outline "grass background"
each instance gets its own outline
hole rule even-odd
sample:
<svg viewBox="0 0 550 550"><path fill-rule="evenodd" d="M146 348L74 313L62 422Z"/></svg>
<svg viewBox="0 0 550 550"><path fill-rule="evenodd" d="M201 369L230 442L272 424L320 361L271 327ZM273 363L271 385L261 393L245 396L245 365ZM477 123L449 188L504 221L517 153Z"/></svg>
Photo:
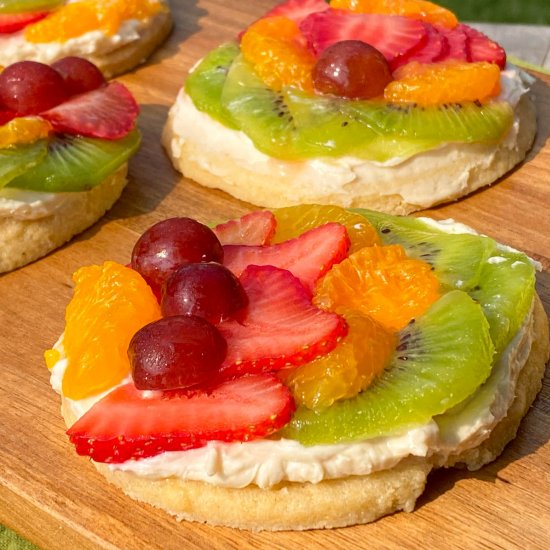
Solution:
<svg viewBox="0 0 550 550"><path fill-rule="evenodd" d="M461 21L472 21L502 23L517 23L550 25L550 0L432 0L436 3L448 8L456 14Z"/></svg>

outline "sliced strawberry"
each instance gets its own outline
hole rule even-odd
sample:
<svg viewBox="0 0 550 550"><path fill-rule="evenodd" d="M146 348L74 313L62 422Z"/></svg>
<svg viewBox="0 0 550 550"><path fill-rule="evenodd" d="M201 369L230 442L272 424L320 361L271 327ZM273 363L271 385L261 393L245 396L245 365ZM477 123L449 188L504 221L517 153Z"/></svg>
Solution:
<svg viewBox="0 0 550 550"><path fill-rule="evenodd" d="M238 219L232 220L218 225L213 229L218 238L223 245L257 245L262 246L268 244L273 236L276 228L276 219L272 212L266 210L262 211L255 211L247 214Z"/></svg>
<svg viewBox="0 0 550 550"><path fill-rule="evenodd" d="M1 126L7 123L16 117L17 115L15 112L6 110L1 110L0 108L0 126Z"/></svg>
<svg viewBox="0 0 550 550"><path fill-rule="evenodd" d="M468 38L468 60L472 62L477 62L484 61L497 64L503 70L506 63L506 54L504 49L497 43L493 41L481 32L467 25L461 24L460 27Z"/></svg>
<svg viewBox="0 0 550 550"><path fill-rule="evenodd" d="M44 12L14 13L15 14L5 13L0 13L0 34L10 34L21 30L31 23L37 22L47 16L51 12Z"/></svg>
<svg viewBox="0 0 550 550"><path fill-rule="evenodd" d="M245 270L240 279L249 299L249 305L245 315L238 321L230 319L217 326L227 341L227 356L221 368L223 376L231 377L249 373L268 372L278 370L288 365L297 366L303 364L331 351L347 332L347 326L343 318L333 313L323 311L312 305L310 297L298 279L288 271L270 266L250 266Z"/></svg>
<svg viewBox="0 0 550 550"><path fill-rule="evenodd" d="M334 10L330 9L323 12L311 14L301 23L300 28L307 41L309 46L313 53L318 54L334 43L345 40L360 40L377 48L386 58L390 64L396 58L406 55L426 39L426 31L422 22L405 17L374 14L363 14L351 13L341 10Z"/></svg>
<svg viewBox="0 0 550 550"><path fill-rule="evenodd" d="M446 54L440 57L437 61L451 60L468 61L468 38L461 25L459 25L453 29L449 29L439 26L437 27L437 31L447 40L448 46L448 50Z"/></svg>
<svg viewBox="0 0 550 550"><path fill-rule="evenodd" d="M392 71L401 66L407 63L414 61L422 63L431 63L444 58L449 53L449 45L447 40L436 28L429 24L423 23L426 33L426 40L422 42L405 56L396 58L393 62L391 66Z"/></svg>
<svg viewBox="0 0 550 550"><path fill-rule="evenodd" d="M67 101L51 109L40 114L40 116L52 123L55 130L64 133L112 140L119 139L125 136L133 129L139 108L133 96L125 86L117 82L111 82L105 86L89 92L75 96Z"/></svg>
<svg viewBox="0 0 550 550"><path fill-rule="evenodd" d="M313 13L325 11L327 10L329 6L325 0L287 0L287 1L277 6L268 12L264 17L273 16L283 16L293 20L298 24L299 24L308 16Z"/></svg>
<svg viewBox="0 0 550 550"><path fill-rule="evenodd" d="M273 375L256 375L243 377L224 383L207 391L197 391L145 392L137 390L132 383L118 387L97 403L68 430L68 435L78 454L89 456L97 462L118 463L128 460L153 456L165 451L184 450L203 446L210 440L229 441L245 441L266 436L278 430L288 422L294 410L294 404L289 390Z"/></svg>
<svg viewBox="0 0 550 550"><path fill-rule="evenodd" d="M224 246L224 265L239 277L248 265L269 265L288 270L301 281L306 288L312 292L316 281L334 265L347 257L350 243L346 228L340 224L331 222L317 227L304 233L298 237L278 244L265 246L252 246L228 245Z"/></svg>

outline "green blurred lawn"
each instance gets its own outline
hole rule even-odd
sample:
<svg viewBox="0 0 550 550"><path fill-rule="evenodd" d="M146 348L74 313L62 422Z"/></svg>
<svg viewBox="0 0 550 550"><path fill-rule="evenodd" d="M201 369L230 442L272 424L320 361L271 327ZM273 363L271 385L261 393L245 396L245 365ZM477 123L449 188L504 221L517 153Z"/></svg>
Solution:
<svg viewBox="0 0 550 550"><path fill-rule="evenodd" d="M453 11L461 21L473 21L503 23L518 23L550 25L550 0L433 0L434 2L446 7Z"/></svg>

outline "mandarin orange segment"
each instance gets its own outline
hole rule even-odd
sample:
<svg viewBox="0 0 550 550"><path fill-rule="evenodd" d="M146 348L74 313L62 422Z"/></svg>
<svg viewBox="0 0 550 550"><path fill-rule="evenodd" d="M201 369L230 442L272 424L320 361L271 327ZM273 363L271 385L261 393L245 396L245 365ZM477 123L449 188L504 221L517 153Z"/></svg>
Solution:
<svg viewBox="0 0 550 550"><path fill-rule="evenodd" d="M106 390L122 381L130 373L130 365L127 353L129 343L134 334L145 325L161 317L160 307L150 288L138 272L114 262L106 262L101 266L90 266L79 269L72 277L76 284L73 297L66 310L66 324L63 340L64 349L68 361L62 384L63 394L72 399L81 399Z"/></svg>
<svg viewBox="0 0 550 550"><path fill-rule="evenodd" d="M44 42L62 42L82 35L88 32L99 30L109 35L115 34L125 20L133 19L144 20L167 8L157 0L80 0L65 5L54 11L45 18L26 27L24 32L26 40L37 43Z"/></svg>
<svg viewBox="0 0 550 550"><path fill-rule="evenodd" d="M351 309L372 317L388 330L393 332L402 329L413 319L419 316L434 302L438 299L440 284L430 265L420 260L408 258L403 247L398 245L363 248L332 268L317 285L314 297L314 304L323 309L339 312Z"/></svg>
<svg viewBox="0 0 550 550"><path fill-rule="evenodd" d="M424 64L416 62L412 62L397 70L395 74L396 79L386 86L384 93L384 99L390 102L407 102L425 106L478 101L483 103L496 96L500 93L500 70L498 65L485 62L470 63L447 61L433 64Z"/></svg>
<svg viewBox="0 0 550 550"><path fill-rule="evenodd" d="M330 6L335 9L343 9L358 13L398 15L420 20L430 24L439 25L451 29L457 26L458 20L454 13L447 9L425 0L332 0Z"/></svg>
<svg viewBox="0 0 550 550"><path fill-rule="evenodd" d="M13 119L7 123L0 127L0 148L3 148L16 145L20 145L33 143L41 139L47 138L52 128L51 124L47 121L43 119L31 117L22 117Z"/></svg>
<svg viewBox="0 0 550 550"><path fill-rule="evenodd" d="M275 90L279 90L286 86L295 86L303 90L312 92L313 88L312 79L312 70L316 60L309 51L296 23L290 19L282 16L274 16L261 19L252 24L243 35L241 41L241 51L245 59L254 66L256 72L266 85Z"/></svg>
<svg viewBox="0 0 550 550"><path fill-rule="evenodd" d="M44 358L46 365L49 370L52 370L56 363L61 359L61 355L59 351L55 349L49 349L44 352Z"/></svg>
<svg viewBox="0 0 550 550"><path fill-rule="evenodd" d="M373 319L350 310L344 314L349 327L348 335L332 352L302 366L281 372L280 377L291 390L297 405L302 405L311 409L328 407L338 400L353 397L367 388L388 364L397 341L397 336L385 329Z"/></svg>
<svg viewBox="0 0 550 550"><path fill-rule="evenodd" d="M346 227L351 243L350 254L366 246L381 245L381 241L375 229L364 216L349 211L339 206L327 205L299 205L297 206L285 207L272 210L277 222L276 231L271 243L281 242L295 238L303 233L320 225L330 222L338 222Z"/></svg>

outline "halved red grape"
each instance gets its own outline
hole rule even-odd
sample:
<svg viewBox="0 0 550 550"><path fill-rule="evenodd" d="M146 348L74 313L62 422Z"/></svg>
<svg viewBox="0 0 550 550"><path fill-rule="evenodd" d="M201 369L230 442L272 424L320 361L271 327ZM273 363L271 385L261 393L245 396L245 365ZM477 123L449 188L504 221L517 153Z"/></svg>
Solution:
<svg viewBox="0 0 550 550"><path fill-rule="evenodd" d="M142 275L152 288L158 297L163 284L170 274L183 264L210 261L221 263L223 259L223 248L213 231L206 226L191 218L182 217L168 219L151 226L138 240L133 248L131 266Z"/></svg>
<svg viewBox="0 0 550 550"><path fill-rule="evenodd" d="M87 92L96 89L105 84L106 80L100 70L92 63L86 59L74 56L70 56L61 59L55 62L51 65L63 78L67 90L70 95L74 95Z"/></svg>
<svg viewBox="0 0 550 550"><path fill-rule="evenodd" d="M128 354L132 368L132 374L135 386L141 390L163 390L185 388L208 382L214 378L226 355L227 345L224 338L216 327L204 319L194 316L171 316L146 325L135 334L129 345Z"/></svg>
<svg viewBox="0 0 550 550"><path fill-rule="evenodd" d="M0 102L10 110L22 115L38 114L51 108L65 101L68 97L64 82L60 74L49 66L44 64L32 61L22 61L13 64L4 69L0 74Z"/></svg>
<svg viewBox="0 0 550 550"><path fill-rule="evenodd" d="M369 44L358 40L348 40L338 42L327 48L322 52L313 69L313 80L315 90L323 94L330 94L351 99L369 99L382 95L385 87L392 79L392 74L387 61L381 52Z"/></svg>
<svg viewBox="0 0 550 550"><path fill-rule="evenodd" d="M192 263L180 267L167 279L162 292L161 308L164 316L177 315L196 315L216 324L234 315L248 304L248 298L239 280L229 269L218 263Z"/></svg>

